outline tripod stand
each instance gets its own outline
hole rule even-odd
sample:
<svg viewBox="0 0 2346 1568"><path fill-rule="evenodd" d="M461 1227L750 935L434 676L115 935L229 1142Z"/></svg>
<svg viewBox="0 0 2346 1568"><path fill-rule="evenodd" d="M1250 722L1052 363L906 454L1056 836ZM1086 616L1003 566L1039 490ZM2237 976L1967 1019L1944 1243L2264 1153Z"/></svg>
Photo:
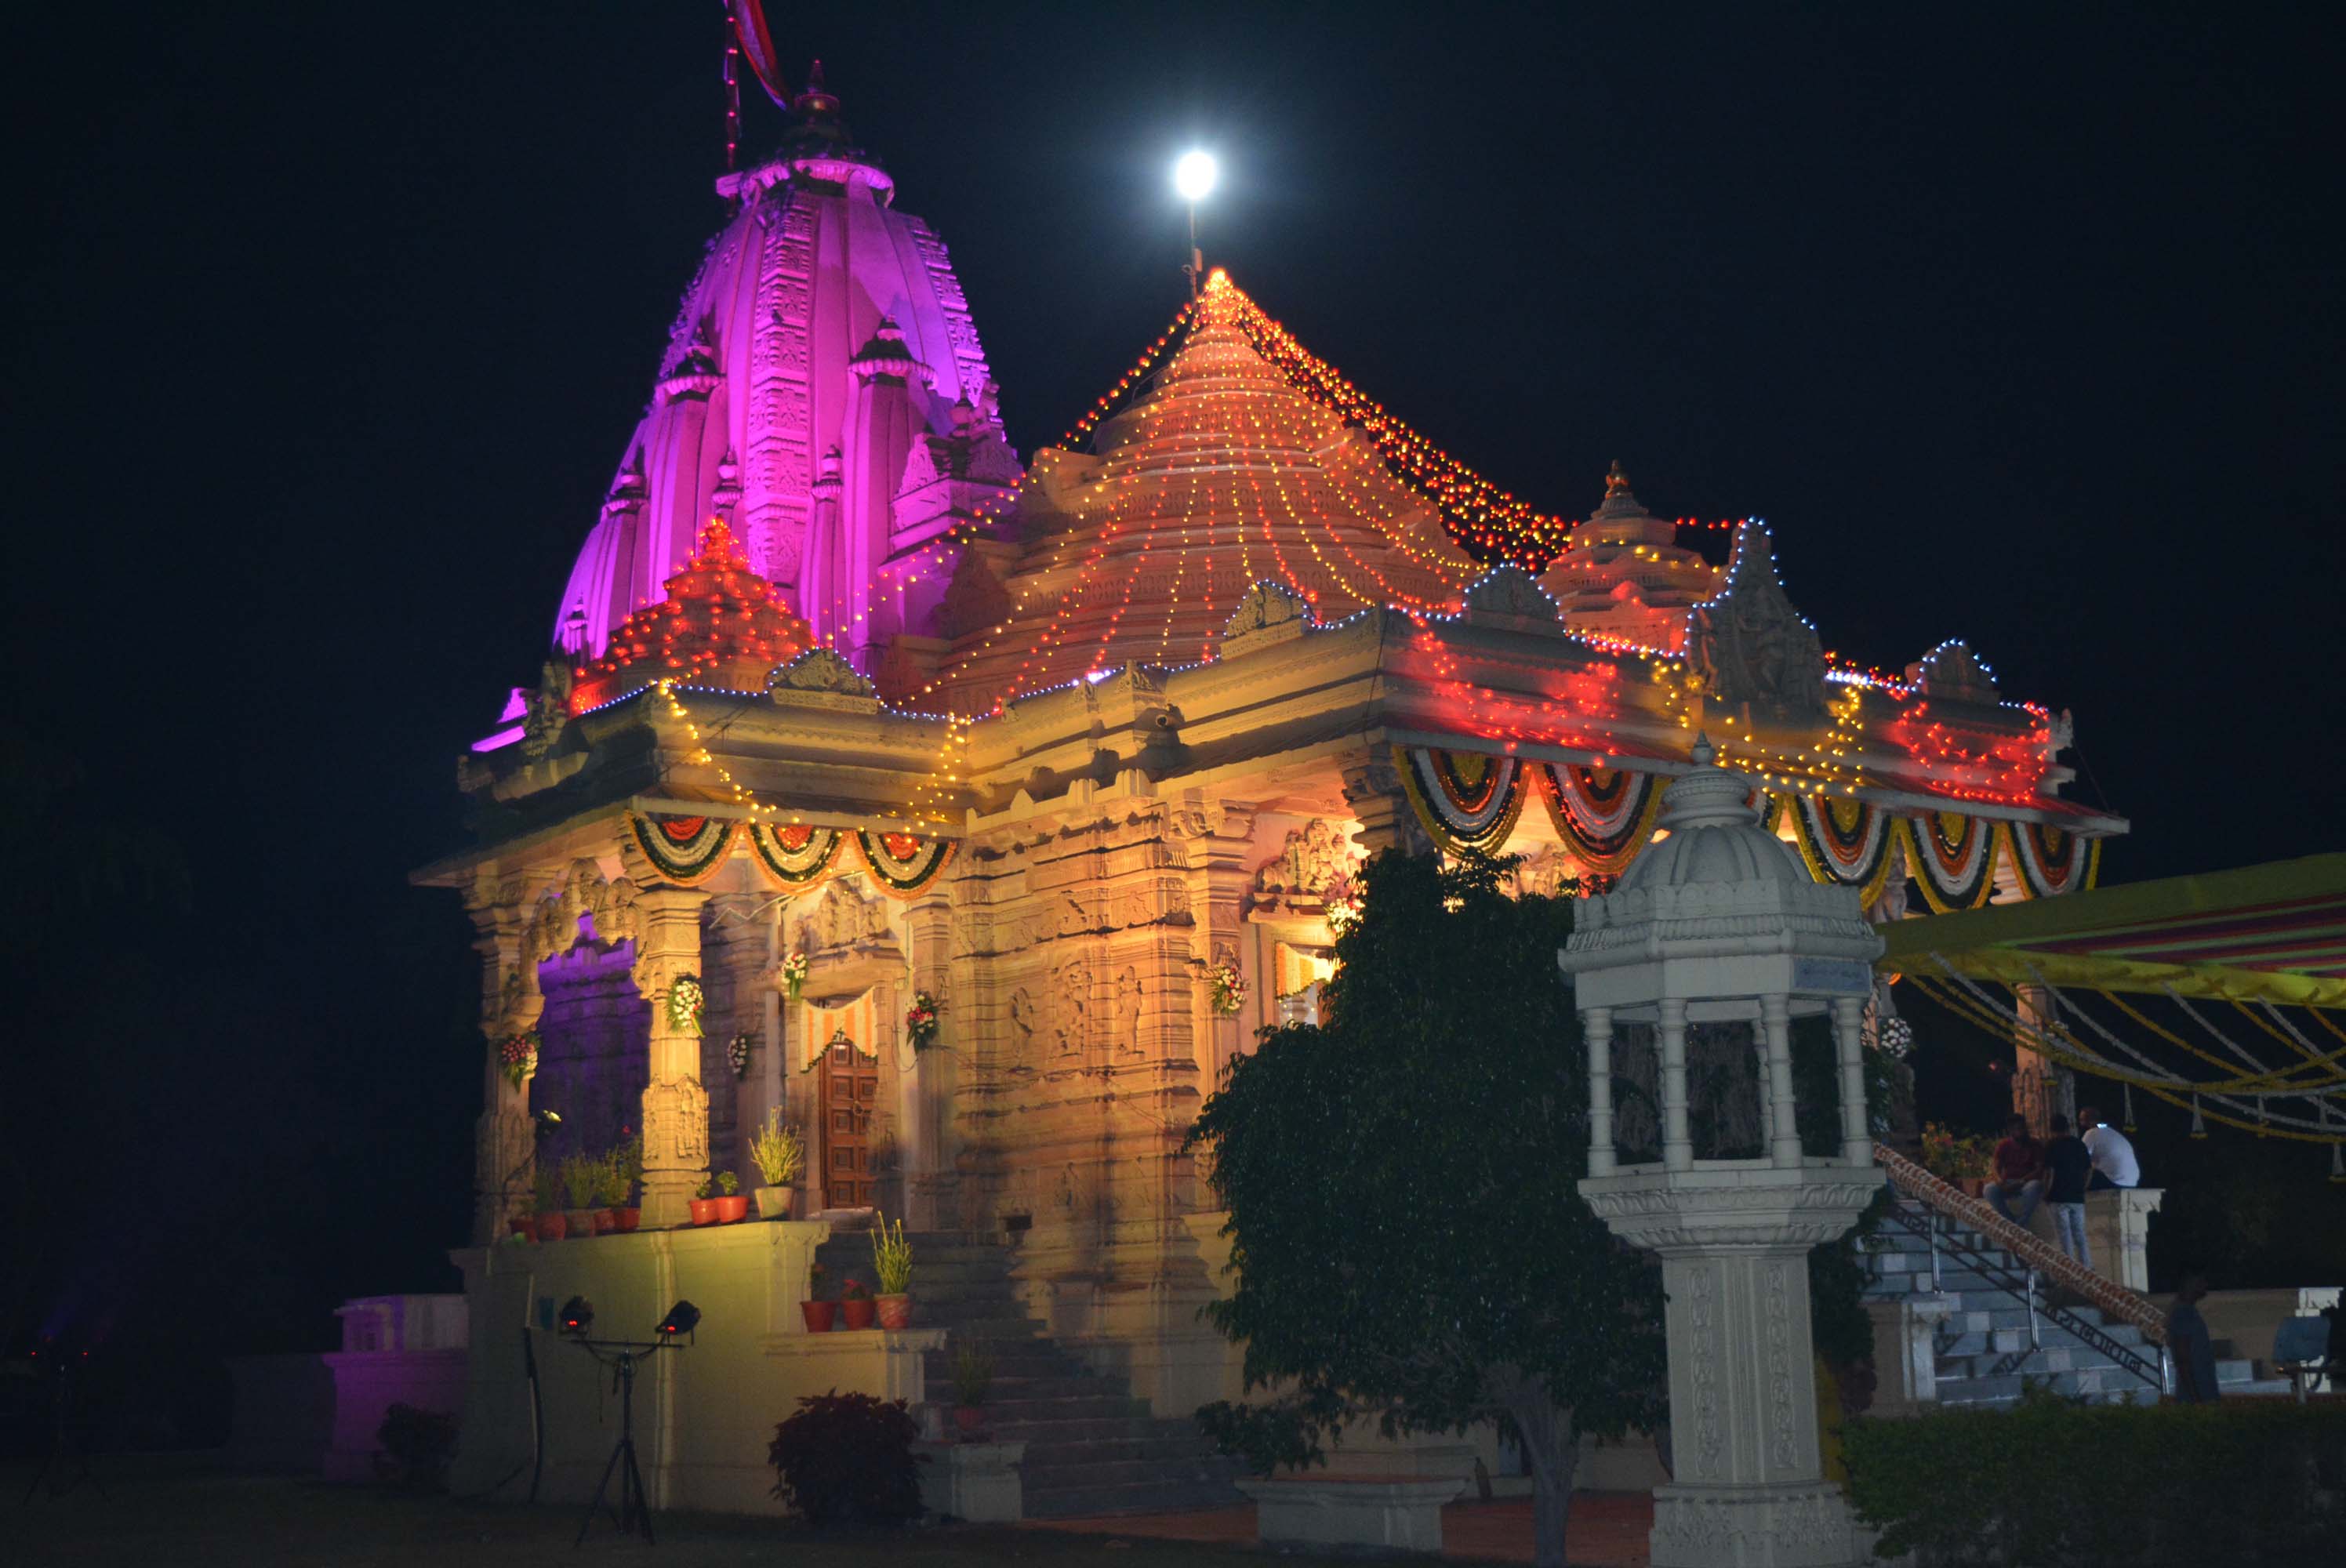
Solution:
<svg viewBox="0 0 2346 1568"><path fill-rule="evenodd" d="M52 1439L48 1454L21 1499L20 1507L28 1505L46 1484L47 1496L53 1500L64 1498L87 1479L103 1497L107 1495L92 1465L76 1407L71 1370L60 1360L52 1375L55 1380Z"/></svg>
<svg viewBox="0 0 2346 1568"><path fill-rule="evenodd" d="M666 1342L576 1341L600 1362L614 1367L621 1395L622 1429L573 1545L583 1544L616 1472L620 1479L621 1492L613 1521L624 1534L640 1531L648 1544L656 1544L648 1511L648 1500L632 1433L632 1395L638 1364L660 1349ZM615 1352L607 1361L602 1352Z"/></svg>

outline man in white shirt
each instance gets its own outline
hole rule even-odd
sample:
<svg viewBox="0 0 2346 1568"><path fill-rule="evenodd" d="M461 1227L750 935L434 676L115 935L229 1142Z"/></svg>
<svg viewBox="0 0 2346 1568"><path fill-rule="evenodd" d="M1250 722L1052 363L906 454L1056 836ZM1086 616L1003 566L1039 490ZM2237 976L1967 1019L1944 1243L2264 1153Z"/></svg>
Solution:
<svg viewBox="0 0 2346 1568"><path fill-rule="evenodd" d="M2091 1157L2094 1170L2088 1189L2133 1188L2138 1185L2140 1175L2137 1159L2130 1141L2119 1131L2100 1121L2096 1108L2086 1106L2080 1109L2079 1123L2086 1129L2081 1137Z"/></svg>

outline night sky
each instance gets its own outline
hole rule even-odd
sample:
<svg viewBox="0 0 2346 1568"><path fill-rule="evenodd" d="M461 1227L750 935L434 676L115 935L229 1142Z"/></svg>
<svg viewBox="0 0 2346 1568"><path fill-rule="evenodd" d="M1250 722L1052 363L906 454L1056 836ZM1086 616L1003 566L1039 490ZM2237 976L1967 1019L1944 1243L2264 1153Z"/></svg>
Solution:
<svg viewBox="0 0 2346 1568"><path fill-rule="evenodd" d="M1023 453L1057 436L1178 310L1182 239L1167 168L1193 142L1221 153L1227 187L1200 215L1205 250L1309 346L1456 454L1545 510L1585 515L1616 458L1657 513L1770 519L1789 589L1840 653L1894 669L1949 635L1968 636L2014 695L2076 713L2080 796L2134 820L2103 862L2110 882L2338 849L2341 320L2337 50L2306 9L1559 6L1548 19L1469 8L774 5L790 70L820 54L848 119L952 249ZM1 1172L32 1216L0 1325L90 1323L154 1280L212 1280L223 1332L257 1344L317 1337L342 1295L453 1284L441 1249L462 1236L479 1076L468 931L451 895L409 891L405 872L459 843L454 759L537 667L564 576L644 402L678 295L720 220L719 5L15 7L6 26L8 378L7 762L15 1016ZM770 146L780 119L750 84L747 147Z"/></svg>

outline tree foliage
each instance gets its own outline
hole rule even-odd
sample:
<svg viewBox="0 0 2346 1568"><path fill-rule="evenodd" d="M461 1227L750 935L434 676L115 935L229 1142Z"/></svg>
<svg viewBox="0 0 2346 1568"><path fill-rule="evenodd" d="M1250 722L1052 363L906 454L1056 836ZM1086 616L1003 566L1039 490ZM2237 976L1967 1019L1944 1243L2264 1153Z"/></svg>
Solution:
<svg viewBox="0 0 2346 1568"><path fill-rule="evenodd" d="M1540 1563L1559 1563L1577 1436L1652 1426L1660 1418L1665 1361L1658 1268L1617 1244L1576 1190L1586 1167L1586 1057L1571 998L1555 962L1573 924L1569 900L1503 894L1500 863L1477 859L1445 871L1435 860L1384 853L1366 868L1364 913L1338 942L1339 969L1324 993L1322 1023L1268 1031L1204 1108L1191 1138L1211 1154L1210 1181L1228 1214L1236 1292L1208 1310L1219 1329L1243 1346L1247 1404L1209 1406L1199 1417L1219 1441L1266 1468L1319 1459L1347 1420L1367 1420L1385 1432L1454 1431L1494 1417L1521 1441L1535 1471Z"/></svg>

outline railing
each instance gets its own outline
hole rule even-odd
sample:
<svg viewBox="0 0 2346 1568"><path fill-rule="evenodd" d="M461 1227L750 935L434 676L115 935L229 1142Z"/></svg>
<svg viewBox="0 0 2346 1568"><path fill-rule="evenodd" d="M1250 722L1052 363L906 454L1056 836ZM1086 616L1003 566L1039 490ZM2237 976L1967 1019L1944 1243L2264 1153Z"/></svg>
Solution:
<svg viewBox="0 0 2346 1568"><path fill-rule="evenodd" d="M1933 1217L1918 1227L1910 1217L1892 1210L1892 1219L1911 1233L1925 1235L1933 1247L1933 1277L1937 1276L1936 1248L1943 1245L1997 1287L2023 1298L2030 1307L2033 1344L2037 1310L2156 1389L2165 1387L2161 1366L2133 1347L2123 1345L2069 1310L2037 1302L2039 1276L2086 1298L2110 1319L2139 1328L2147 1339L2163 1346L2167 1336L2167 1317L2146 1298L2089 1269L2024 1227L2012 1223L1982 1199L1971 1196L1879 1143L1874 1155L1894 1189L1922 1203ZM2025 1277L1996 1263L1986 1254L1939 1231L1938 1217L1983 1235L2027 1268Z"/></svg>
<svg viewBox="0 0 2346 1568"><path fill-rule="evenodd" d="M1963 1241L1957 1233L1941 1228L1942 1216L1927 1211L1921 1218L1893 1209L1887 1220L1914 1235L1926 1237L1932 1247L1934 1278L1938 1255L1942 1248L1990 1285L2021 1300L2028 1308L2028 1348L2009 1353L1994 1365L1993 1374L2007 1374L2019 1369L2032 1353L2041 1349L2040 1314L2156 1390L2164 1391L2165 1382L2161 1364L2144 1355L2140 1348L2123 1343L2099 1325L2041 1298L2039 1271L2032 1267L2018 1272L1998 1261L1994 1254Z"/></svg>

